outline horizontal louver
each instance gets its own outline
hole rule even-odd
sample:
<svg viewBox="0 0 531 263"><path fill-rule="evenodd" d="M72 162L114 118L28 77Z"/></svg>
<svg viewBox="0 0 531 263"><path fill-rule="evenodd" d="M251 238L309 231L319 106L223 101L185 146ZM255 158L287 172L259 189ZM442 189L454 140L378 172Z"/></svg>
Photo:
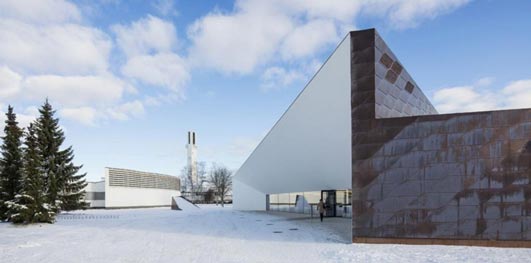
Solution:
<svg viewBox="0 0 531 263"><path fill-rule="evenodd" d="M178 178L173 176L144 172L137 171L124 169L112 168L108 168L109 172L109 185L112 186L146 188L163 189L180 190L180 182Z"/></svg>

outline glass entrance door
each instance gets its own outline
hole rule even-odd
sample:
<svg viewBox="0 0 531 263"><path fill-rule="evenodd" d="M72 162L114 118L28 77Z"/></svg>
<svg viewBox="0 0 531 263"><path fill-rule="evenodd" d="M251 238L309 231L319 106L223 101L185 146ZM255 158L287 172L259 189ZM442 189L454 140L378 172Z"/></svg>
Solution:
<svg viewBox="0 0 531 263"><path fill-rule="evenodd" d="M335 217L336 215L336 190L322 190L321 193L321 197L323 200L326 209L325 212L325 216L328 217Z"/></svg>

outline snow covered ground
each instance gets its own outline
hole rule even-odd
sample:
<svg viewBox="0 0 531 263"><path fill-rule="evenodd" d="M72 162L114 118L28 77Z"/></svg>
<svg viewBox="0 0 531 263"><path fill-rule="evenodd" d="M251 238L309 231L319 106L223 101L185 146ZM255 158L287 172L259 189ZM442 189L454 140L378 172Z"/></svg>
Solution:
<svg viewBox="0 0 531 263"><path fill-rule="evenodd" d="M15 226L5 223L0 223L0 262L529 262L531 255L531 249L486 248L480 247L390 245L346 244L344 238L330 230L316 219L304 220L263 213L233 211L230 207L203 206L199 211L173 211L166 208L115 210L96 210L82 211L61 215L55 225L46 224L25 226Z"/></svg>

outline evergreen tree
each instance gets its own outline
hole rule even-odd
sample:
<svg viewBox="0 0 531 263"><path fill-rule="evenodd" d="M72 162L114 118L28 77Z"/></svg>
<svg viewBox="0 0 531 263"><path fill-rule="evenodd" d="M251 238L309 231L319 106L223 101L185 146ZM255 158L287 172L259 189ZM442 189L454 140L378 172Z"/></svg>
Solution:
<svg viewBox="0 0 531 263"><path fill-rule="evenodd" d="M75 166L73 163L74 153L71 146L59 153L60 158L60 162L57 173L58 182L61 187L61 190L59 194L59 199L61 203L61 209L67 211L81 209L85 209L88 204L83 201L85 193L83 189L85 188L87 184L84 178L86 174L77 174L82 167L83 166Z"/></svg>
<svg viewBox="0 0 531 263"><path fill-rule="evenodd" d="M18 198L18 215L11 218L14 223L31 223L42 222L53 223L55 214L51 209L51 207L46 201L46 196L44 190L44 180L42 172L42 159L39 151L35 129L35 127L32 122L27 130L25 142L23 169L25 181L24 185L23 192Z"/></svg>
<svg viewBox="0 0 531 263"><path fill-rule="evenodd" d="M42 159L42 170L45 180L45 187L47 195L47 201L55 211L61 210L69 210L85 208L85 204L82 200L84 195L83 188L87 185L84 179L85 175L76 175L81 166L76 166L72 163L74 156L73 151L71 147L61 151L61 147L65 139L64 134L60 127L58 118L54 117L55 112L47 99L39 111L41 116L37 119L36 125L37 143Z"/></svg>
<svg viewBox="0 0 531 263"><path fill-rule="evenodd" d="M6 114L7 118L5 124L3 142L2 146L0 148L1 152L0 163L1 170L0 171L1 186L0 199L0 220L9 220L14 213L18 210L15 206L17 202L16 197L23 191L22 162L21 138L24 132L18 127L18 123L16 120L16 115L13 111L13 107L9 106Z"/></svg>
<svg viewBox="0 0 531 263"><path fill-rule="evenodd" d="M39 110L40 115L35 124L35 130L37 138L37 142L38 150L40 154L42 163L40 168L43 178L43 187L46 197L46 201L54 211L57 211L56 202L57 201L58 189L55 175L57 154L59 151L59 145L63 142L61 139L64 135L58 124L58 120L53 118L54 112L47 99L45 103Z"/></svg>

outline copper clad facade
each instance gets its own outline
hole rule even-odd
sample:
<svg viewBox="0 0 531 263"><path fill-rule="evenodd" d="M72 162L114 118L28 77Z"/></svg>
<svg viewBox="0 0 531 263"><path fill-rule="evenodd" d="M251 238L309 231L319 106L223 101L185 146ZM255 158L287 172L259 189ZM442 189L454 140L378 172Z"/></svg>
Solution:
<svg viewBox="0 0 531 263"><path fill-rule="evenodd" d="M531 240L531 109L451 114L439 114L403 66L374 29L351 32L351 91L352 145L353 238L406 238L472 240Z"/></svg>

